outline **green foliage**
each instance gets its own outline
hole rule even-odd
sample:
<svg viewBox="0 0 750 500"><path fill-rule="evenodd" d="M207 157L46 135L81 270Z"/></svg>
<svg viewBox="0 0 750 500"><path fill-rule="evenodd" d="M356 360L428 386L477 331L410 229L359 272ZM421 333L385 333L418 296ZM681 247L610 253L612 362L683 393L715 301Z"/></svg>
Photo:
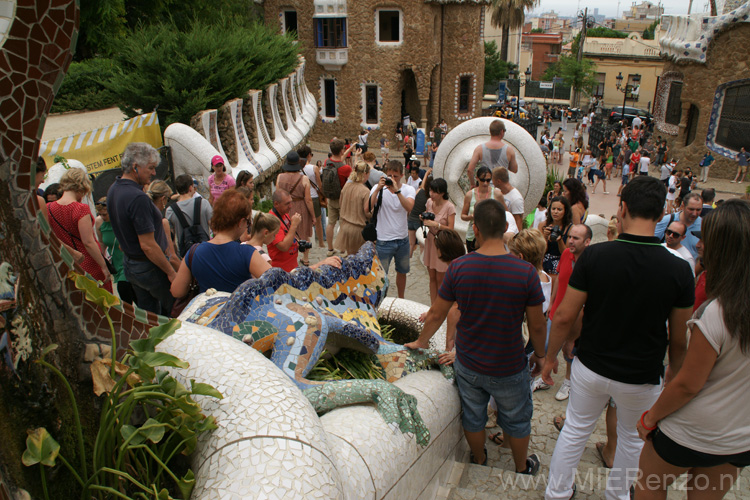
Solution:
<svg viewBox="0 0 750 500"><path fill-rule="evenodd" d="M564 84L574 88L579 91L585 91L590 93L594 90L598 83L596 76L596 66L592 59L582 58L580 64L574 54L570 55L562 55L557 63L550 65L545 72L542 79L548 81L552 80L553 77L562 77Z"/></svg>
<svg viewBox="0 0 750 500"><path fill-rule="evenodd" d="M112 61L108 59L101 58L71 63L70 67L54 100L51 111L55 113L61 112L87 110L93 110L109 108L117 105L115 96L103 85L111 79L114 72L114 67Z"/></svg>
<svg viewBox="0 0 750 500"><path fill-rule="evenodd" d="M508 62L504 61L500 56L497 45L495 41L484 42L485 62L485 68L484 79L485 83L493 83L503 79L507 79L509 74L510 67Z"/></svg>
<svg viewBox="0 0 750 500"><path fill-rule="evenodd" d="M657 19L648 27L644 31L642 35L644 40L654 40L655 36L656 27L659 25L659 19Z"/></svg>
<svg viewBox="0 0 750 500"><path fill-rule="evenodd" d="M629 34L603 26L601 27L594 27L587 30L586 38L627 38ZM581 33L580 32L575 36L571 46L571 54L577 55L579 49Z"/></svg>
<svg viewBox="0 0 750 500"><path fill-rule="evenodd" d="M158 108L160 124L164 127L174 122L189 123L190 118L199 111L219 107L231 99L243 96L250 89L261 89L287 75L296 67L298 48L289 36L281 36L261 23L249 27L227 18L223 24L198 21L182 32L173 24L147 26L139 29L121 42L115 61L116 74L107 86L116 97L123 112L132 117L140 112Z"/></svg>
<svg viewBox="0 0 750 500"><path fill-rule="evenodd" d="M149 337L132 342L129 351L120 362L116 361L115 331L109 314L109 308L120 303L118 299L89 279L75 273L69 273L77 287L85 292L86 299L98 305L107 318L113 342L111 359L94 361L91 366L94 390L97 395L105 393L97 436L88 460L83 441L77 403L67 380L57 368L44 359L56 346L45 348L38 362L59 377L67 389L74 413L81 462L77 469L64 458L59 445L44 428L30 430L22 460L25 466L39 465L44 494L48 497L43 466L54 467L59 459L81 486L81 498L167 499L178 498L188 499L195 484L194 473L188 468L180 475L174 470L181 466L181 457L193 453L200 433L217 428L213 417L202 415L200 406L191 398L197 394L221 399L222 395L208 384L190 382L189 389L160 367L188 367L186 363L169 354L155 351L157 345L172 334L181 324L175 319L150 330Z"/></svg>
<svg viewBox="0 0 750 500"><path fill-rule="evenodd" d="M324 350L319 360L307 376L308 380L323 381L358 379L384 379L384 373L381 366L374 355L344 348L339 351L335 356ZM388 325L381 325L381 336L386 340L392 341L394 328Z"/></svg>
<svg viewBox="0 0 750 500"><path fill-rule="evenodd" d="M544 29L542 28L534 28L532 29L531 29L530 33L534 34L535 33L543 34L544 33Z"/></svg>
<svg viewBox="0 0 750 500"><path fill-rule="evenodd" d="M79 37L75 58L81 60L99 56L107 56L119 51L119 43L138 27L145 25L168 23L174 24L179 30L184 30L196 20L216 21L221 23L224 18L230 17L238 22L247 24L261 19L261 11L255 3L244 0L213 0L209 2L201 0L80 0L80 18Z"/></svg>

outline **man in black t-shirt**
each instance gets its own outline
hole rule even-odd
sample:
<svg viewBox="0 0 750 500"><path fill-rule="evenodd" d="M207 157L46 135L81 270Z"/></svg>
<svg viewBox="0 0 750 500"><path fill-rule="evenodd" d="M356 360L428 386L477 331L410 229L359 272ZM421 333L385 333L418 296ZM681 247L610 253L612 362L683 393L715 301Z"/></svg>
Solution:
<svg viewBox="0 0 750 500"><path fill-rule="evenodd" d="M141 187L150 183L155 175L160 158L158 151L147 143L130 143L126 148L122 157L123 176L117 178L109 190L107 196L108 210L114 233L124 253L124 270L127 280L133 287L136 298L136 304L142 309L166 316L170 315L174 299L171 294L170 287L176 273L166 256L167 238L162 223L163 215Z"/></svg>
<svg viewBox="0 0 750 500"><path fill-rule="evenodd" d="M670 363L666 375L667 380L680 369L686 351L686 322L691 316L694 297L692 272L687 262L672 255L654 236L655 225L661 217L666 194L665 186L656 178L645 176L634 179L623 189L617 216L622 222L622 233L617 240L593 245L586 249L575 266L566 294L553 319L543 378L546 383L553 384L550 372L563 341L576 338L571 329L581 310L585 306L576 357L572 367L570 398L564 427L558 439L550 466L550 475L545 499L569 499L574 491L574 475L588 439L611 396L617 406L618 418L618 445L607 484L606 499L628 500L643 443L637 435L636 425L643 412L649 409L659 396L665 353L668 345ZM622 307L633 309L624 314ZM612 310L612 304L617 304L619 309Z"/></svg>

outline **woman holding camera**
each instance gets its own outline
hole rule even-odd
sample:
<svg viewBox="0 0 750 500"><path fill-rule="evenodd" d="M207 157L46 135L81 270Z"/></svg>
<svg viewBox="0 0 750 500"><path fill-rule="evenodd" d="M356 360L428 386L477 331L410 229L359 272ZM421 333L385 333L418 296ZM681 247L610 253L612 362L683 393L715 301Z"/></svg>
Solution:
<svg viewBox="0 0 750 500"><path fill-rule="evenodd" d="M349 255L356 254L365 242L362 232L375 207L369 207L370 197L370 190L364 185L368 179L370 167L365 161L358 161L354 167L349 177L350 182L346 183L341 191L340 200L340 228L334 243L334 248Z"/></svg>
<svg viewBox="0 0 750 500"><path fill-rule="evenodd" d="M476 250L476 242L472 224L474 207L479 202L492 197L505 205L504 198L499 188L490 189L492 178L492 172L487 166L481 166L476 171L476 178L478 186L472 189L465 194L464 203L462 208L461 219L465 221L469 222L466 232L466 242L467 252L471 252Z"/></svg>
<svg viewBox="0 0 750 500"><path fill-rule="evenodd" d="M424 264L428 268L431 303L436 300L438 290L441 284L448 265L439 258L435 245L435 237L441 230L454 228L456 210L447 193L447 182L441 178L431 180L429 198L426 204L426 211L421 215L422 223L429 231L426 238L424 252Z"/></svg>
<svg viewBox="0 0 750 500"><path fill-rule="evenodd" d="M547 218L545 222L539 224L539 228L543 233L547 242L547 248L543 260L543 271L552 276L558 275L557 268L561 256L566 246L567 237L572 225L572 212L570 204L565 196L559 196L553 198L547 212Z"/></svg>
<svg viewBox="0 0 750 500"><path fill-rule="evenodd" d="M277 180L277 189L282 189L288 192L292 198L292 205L290 210L290 214L299 213L303 219L296 230L298 240L305 240L309 241L312 235L312 229L316 222L314 207L310 192L310 182L308 178L302 170L303 165L298 153L293 151L288 154L285 162L282 166L283 172L278 175ZM309 266L309 247L303 251L302 265Z"/></svg>

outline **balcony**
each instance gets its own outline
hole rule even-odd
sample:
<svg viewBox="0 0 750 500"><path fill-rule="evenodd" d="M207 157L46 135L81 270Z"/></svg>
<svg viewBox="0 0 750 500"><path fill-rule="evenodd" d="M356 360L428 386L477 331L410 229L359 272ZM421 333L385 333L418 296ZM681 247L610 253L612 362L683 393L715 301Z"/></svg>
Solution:
<svg viewBox="0 0 750 500"><path fill-rule="evenodd" d="M348 48L316 48L316 62L322 66L328 71L339 71L343 65L348 64Z"/></svg>
<svg viewBox="0 0 750 500"><path fill-rule="evenodd" d="M560 58L560 54L558 53L545 53L542 60L543 63L554 63L558 62Z"/></svg>

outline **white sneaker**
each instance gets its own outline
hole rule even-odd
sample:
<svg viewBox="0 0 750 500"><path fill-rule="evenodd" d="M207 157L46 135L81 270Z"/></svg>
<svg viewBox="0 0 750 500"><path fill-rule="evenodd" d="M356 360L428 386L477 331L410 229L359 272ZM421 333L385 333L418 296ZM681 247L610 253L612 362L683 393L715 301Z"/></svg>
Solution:
<svg viewBox="0 0 750 500"><path fill-rule="evenodd" d="M537 377L532 383L531 388L532 392L534 392L538 390L546 390L550 388L551 386L547 384L543 381L541 377Z"/></svg>
<svg viewBox="0 0 750 500"><path fill-rule="evenodd" d="M556 394L555 397L556 400L561 401L565 400L569 398L570 388L570 381L565 379L562 385Z"/></svg>

